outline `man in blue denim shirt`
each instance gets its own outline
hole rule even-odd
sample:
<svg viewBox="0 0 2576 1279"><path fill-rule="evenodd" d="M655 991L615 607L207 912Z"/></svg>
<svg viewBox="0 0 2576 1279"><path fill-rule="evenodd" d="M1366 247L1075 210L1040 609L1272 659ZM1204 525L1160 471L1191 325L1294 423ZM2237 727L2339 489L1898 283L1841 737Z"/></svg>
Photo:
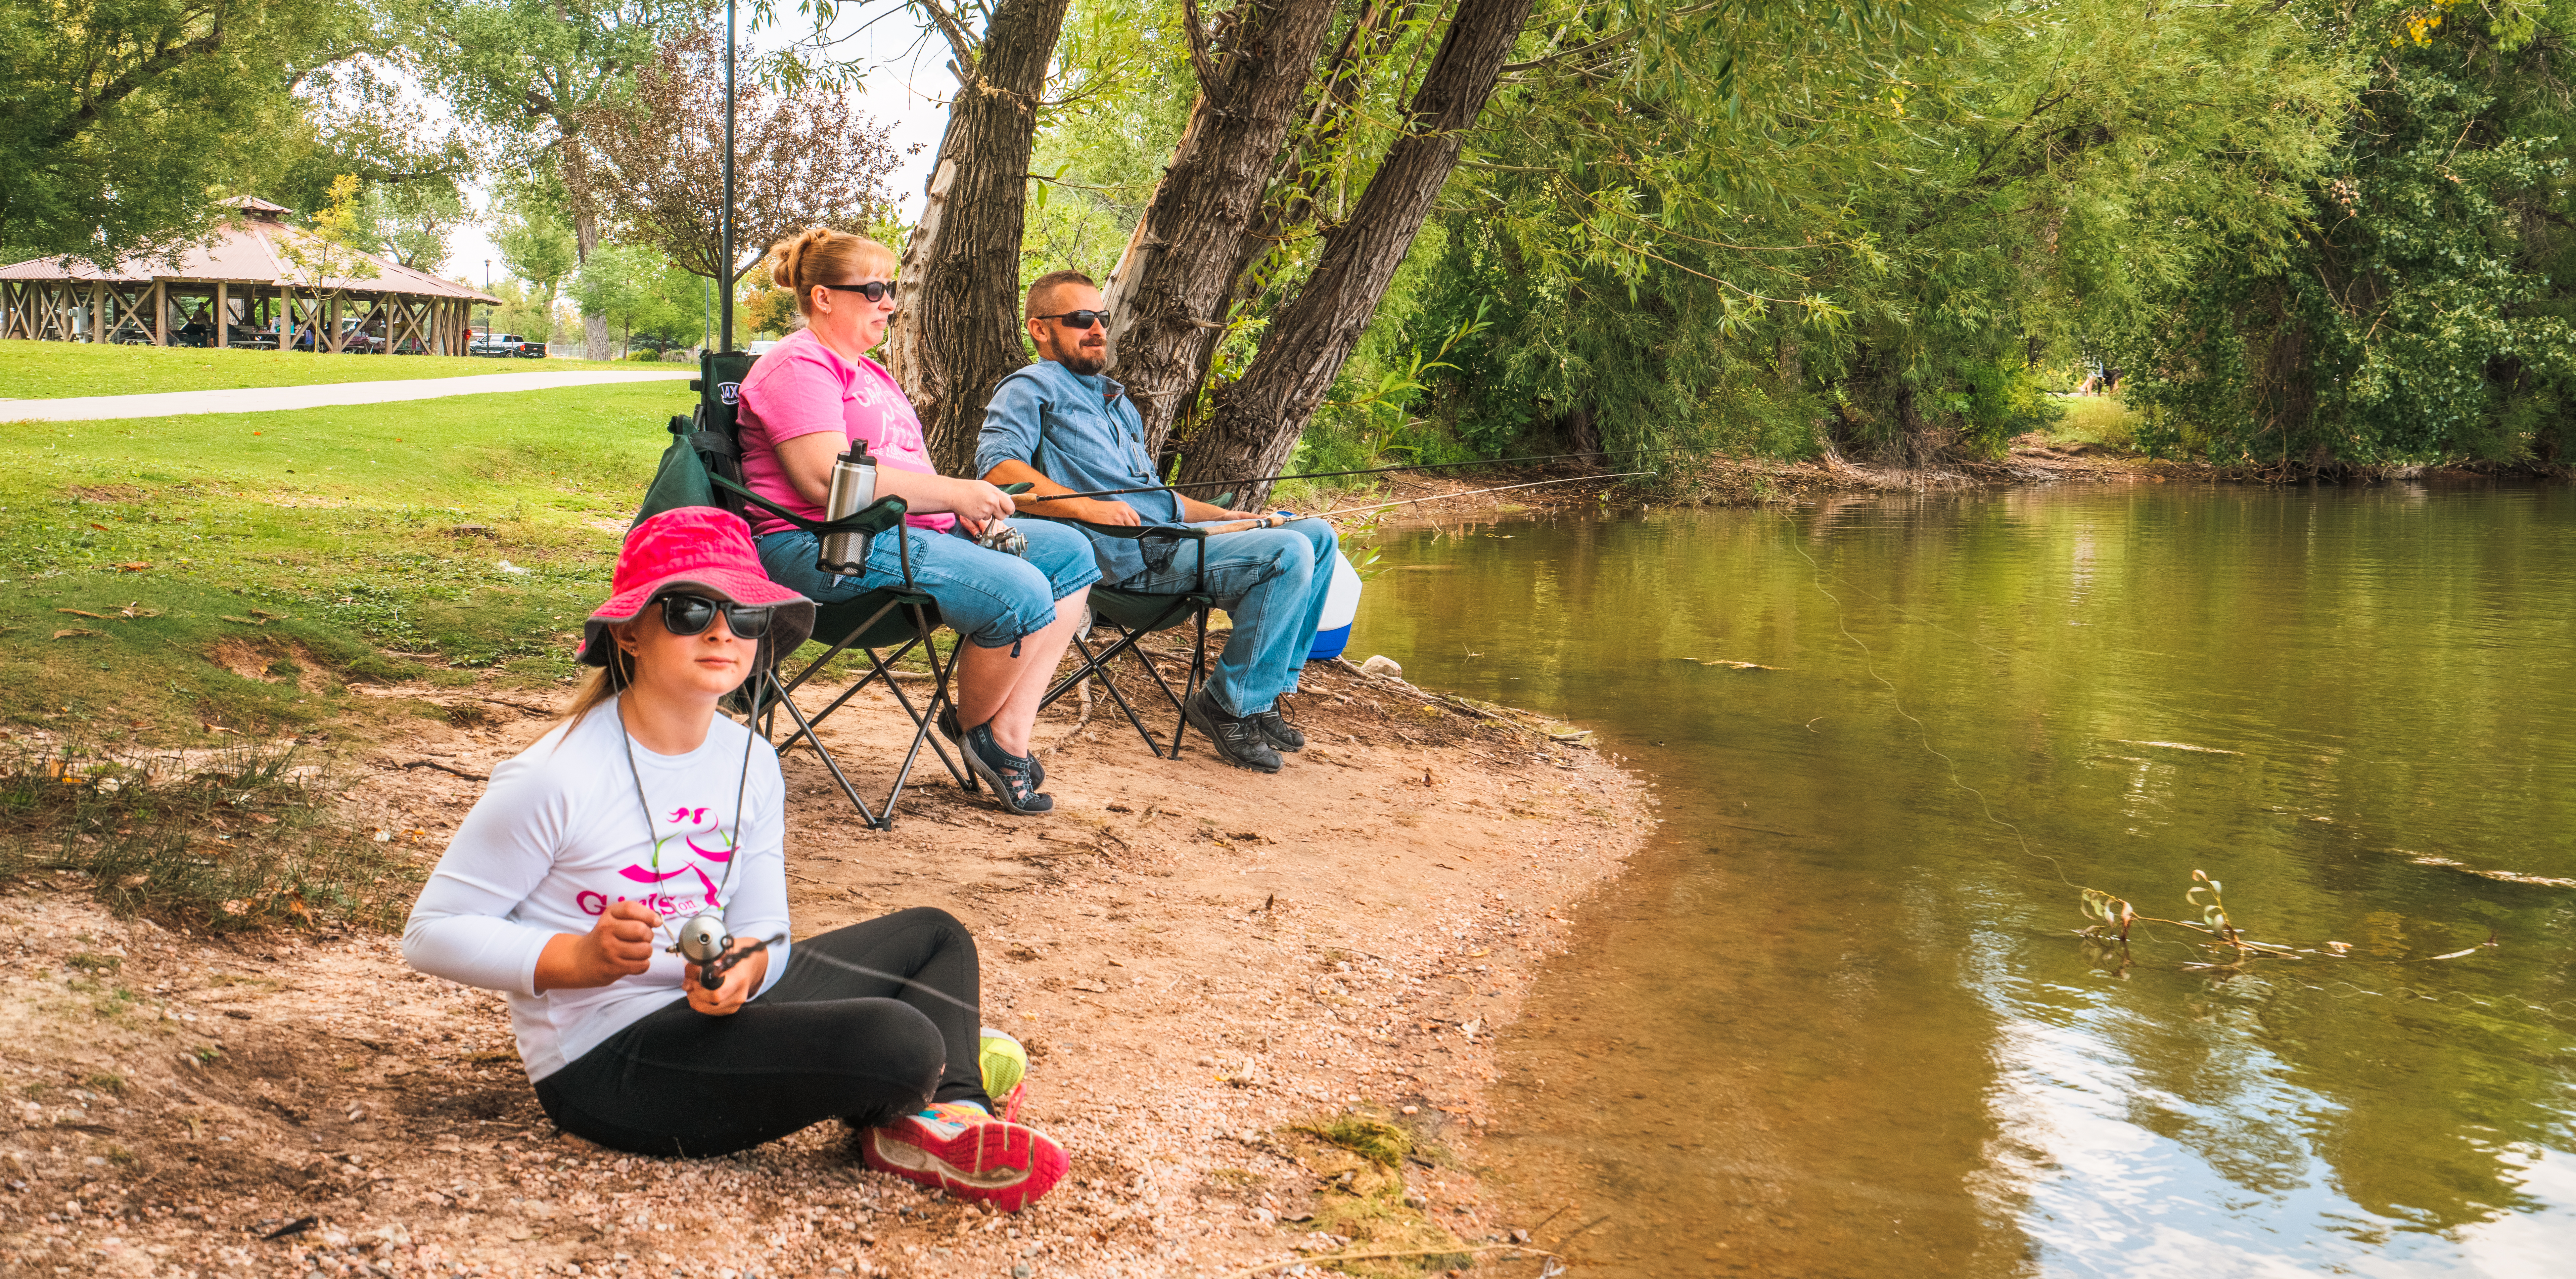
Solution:
<svg viewBox="0 0 2576 1279"><path fill-rule="evenodd" d="M1282 767L1278 752L1301 750L1304 736L1277 711L1277 698L1295 690L1325 602L1338 545L1330 524L1319 518L1226 510L1163 488L1105 499L1065 499L1031 506L1035 512L1103 525L1194 524L1210 528L1205 560L1208 587L1235 627L1205 686L1185 703L1184 713L1233 764L1273 773ZM1099 291L1088 277L1069 271L1042 276L1029 289L1025 323L1042 359L1003 378L988 405L976 459L977 470L992 484L1031 483L1035 496L1154 486L1153 460L1143 447L1141 417L1119 383L1104 377L1107 323ZM1104 587L1140 593L1177 594L1194 588L1198 561L1195 551L1172 552L1175 544L1092 535Z"/></svg>

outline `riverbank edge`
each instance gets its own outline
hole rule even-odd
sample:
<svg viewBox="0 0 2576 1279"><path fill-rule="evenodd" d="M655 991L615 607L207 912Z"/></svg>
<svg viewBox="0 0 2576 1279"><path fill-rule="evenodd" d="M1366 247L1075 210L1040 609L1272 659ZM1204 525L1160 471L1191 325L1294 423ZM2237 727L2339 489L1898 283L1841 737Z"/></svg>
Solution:
<svg viewBox="0 0 2576 1279"><path fill-rule="evenodd" d="M1075 1154L1067 1185L1019 1217L981 1214L854 1165L829 1124L738 1157L684 1164L625 1158L555 1133L532 1104L498 998L409 973L391 937L352 933L192 936L106 916L74 877L20 880L0 900L21 937L75 935L79 952L23 956L41 976L0 997L18 1129L0 1140L18 1210L0 1243L14 1262L150 1275L371 1265L399 1273L758 1273L1211 1275L1405 1243L1509 1255L1515 1226L1484 1204L1476 1170L1497 1029L1517 1018L1530 973L1565 945L1573 903L1620 870L1653 826L1645 784L1560 722L1421 689L1339 664L1311 666L1298 715L1316 741L1276 780L1227 770L1202 749L1154 760L1105 698L1042 723L1059 820L1016 824L935 779L919 782L894 833L853 830L825 773L804 751L790 755L791 890L803 933L921 903L945 906L973 927L985 952L987 1021L1023 1037L1036 1060L1027 1114ZM418 683L371 691L382 743L346 762L345 815L428 863L494 763L543 730L535 712L496 726L423 708L526 700ZM1316 1133L1357 1115L1392 1123L1414 1147L1389 1170ZM825 736L845 761L906 738L886 707Z"/></svg>
<svg viewBox="0 0 2576 1279"><path fill-rule="evenodd" d="M2546 466L2415 465L2341 468L2329 471L2261 466L2224 466L2124 452L2099 443L2062 441L2037 432L2017 437L2004 457L1995 460L1945 459L1929 467L1907 467L1850 459L1830 450L1815 459L1798 461L1720 456L1695 459L1626 488L1564 467L1465 469L1412 476L1389 488L1318 491L1314 505L1329 509L1381 500L1419 502L1390 512L1396 522L1438 522L1459 517L1601 509L1605 501L1617 506L1751 506L1812 500L1838 494L1956 492L2062 483L2190 483L2276 486L2287 483L2374 483L2400 480L2477 482L2566 480L2576 471ZM1546 486L1487 492L1497 486L1527 484L1536 479Z"/></svg>

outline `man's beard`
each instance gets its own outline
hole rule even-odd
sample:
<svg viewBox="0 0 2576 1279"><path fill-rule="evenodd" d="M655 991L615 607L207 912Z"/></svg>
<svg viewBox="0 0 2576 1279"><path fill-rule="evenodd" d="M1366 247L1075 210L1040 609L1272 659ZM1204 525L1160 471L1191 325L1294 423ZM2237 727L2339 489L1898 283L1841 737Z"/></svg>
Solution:
<svg viewBox="0 0 2576 1279"><path fill-rule="evenodd" d="M1104 346L1087 350L1079 347L1069 348L1060 352L1058 362L1070 371L1080 375L1098 375L1108 365Z"/></svg>

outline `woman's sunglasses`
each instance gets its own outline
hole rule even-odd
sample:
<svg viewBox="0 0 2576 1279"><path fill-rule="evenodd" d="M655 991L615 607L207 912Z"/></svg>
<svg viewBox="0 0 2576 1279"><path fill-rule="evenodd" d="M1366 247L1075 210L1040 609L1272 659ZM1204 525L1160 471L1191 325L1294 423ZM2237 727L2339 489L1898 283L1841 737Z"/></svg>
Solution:
<svg viewBox="0 0 2576 1279"><path fill-rule="evenodd" d="M1106 324L1111 314L1105 310L1084 310L1071 311L1054 315L1038 316L1033 318L1058 320L1071 329L1086 331L1098 324Z"/></svg>
<svg viewBox="0 0 2576 1279"><path fill-rule="evenodd" d="M858 284L826 284L815 286L831 290L858 293L870 303L882 302L892 292L894 287L891 283L883 281L870 281Z"/></svg>
<svg viewBox="0 0 2576 1279"><path fill-rule="evenodd" d="M721 612L729 629L735 637L755 640L763 637L770 625L774 610L769 606L747 606L728 601L687 594L669 594L659 597L665 629L675 636L694 636L705 632Z"/></svg>

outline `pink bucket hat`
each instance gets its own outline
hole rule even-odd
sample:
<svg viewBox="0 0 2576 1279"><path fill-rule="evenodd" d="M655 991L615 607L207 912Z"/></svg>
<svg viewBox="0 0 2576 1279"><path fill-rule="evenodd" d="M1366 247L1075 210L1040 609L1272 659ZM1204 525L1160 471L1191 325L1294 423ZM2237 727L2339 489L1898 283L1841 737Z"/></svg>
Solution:
<svg viewBox="0 0 2576 1279"><path fill-rule="evenodd" d="M670 589L682 587L744 605L773 607L776 611L769 631L770 653L781 656L794 652L812 632L815 608L809 599L768 579L750 539L749 527L740 517L714 507L680 507L654 515L628 532L612 577L612 597L587 619L579 661L605 667L614 644L608 636L610 626L637 617L654 598Z"/></svg>

